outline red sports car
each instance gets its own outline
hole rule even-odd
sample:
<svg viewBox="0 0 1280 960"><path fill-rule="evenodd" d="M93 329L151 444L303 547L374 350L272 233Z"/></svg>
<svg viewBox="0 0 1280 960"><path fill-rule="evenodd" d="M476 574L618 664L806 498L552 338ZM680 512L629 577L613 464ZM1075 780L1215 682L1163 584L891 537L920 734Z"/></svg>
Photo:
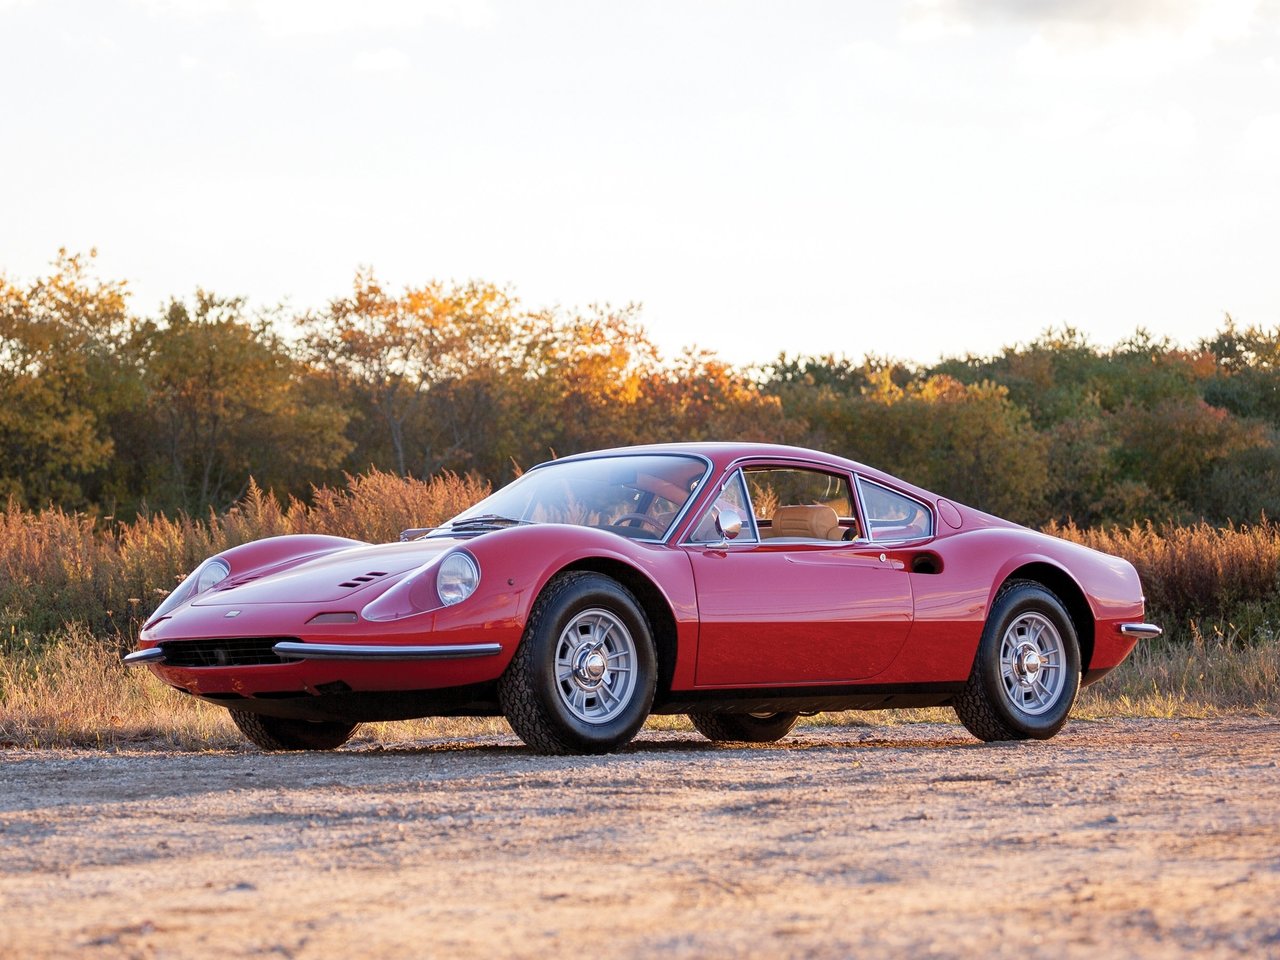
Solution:
<svg viewBox="0 0 1280 960"><path fill-rule="evenodd" d="M547 753L601 753L630 742L650 713L687 713L698 730L714 741L768 742L780 739L805 712L951 705L970 732L985 741L1051 737L1063 726L1080 686L1096 681L1120 663L1140 638L1159 636L1161 628L1146 623L1140 578L1128 562L1006 522L841 457L791 447L735 443L688 443L607 450L546 462L438 528L408 531L400 543L372 544L328 536L285 536L244 544L204 561L161 605L142 630L140 649L127 656L182 692L225 707L248 738L265 749L327 749L342 745L359 722L439 715L504 715L527 745Z"/></svg>

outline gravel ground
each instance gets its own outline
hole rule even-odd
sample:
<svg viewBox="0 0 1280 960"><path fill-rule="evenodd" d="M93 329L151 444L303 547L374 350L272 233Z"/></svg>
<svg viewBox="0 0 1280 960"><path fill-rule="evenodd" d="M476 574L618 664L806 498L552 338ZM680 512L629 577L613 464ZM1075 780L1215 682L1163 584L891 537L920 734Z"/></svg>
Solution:
<svg viewBox="0 0 1280 960"><path fill-rule="evenodd" d="M421 956L753 957L934 956L1100 957L1280 957L1280 723L1274 717L1224 720L1073 721L1055 741L982 746L951 725L805 727L771 748L715 747L691 734L647 732L623 754L600 758L538 758L510 738L408 743L317 754L50 751L0 750L0 957Z"/></svg>

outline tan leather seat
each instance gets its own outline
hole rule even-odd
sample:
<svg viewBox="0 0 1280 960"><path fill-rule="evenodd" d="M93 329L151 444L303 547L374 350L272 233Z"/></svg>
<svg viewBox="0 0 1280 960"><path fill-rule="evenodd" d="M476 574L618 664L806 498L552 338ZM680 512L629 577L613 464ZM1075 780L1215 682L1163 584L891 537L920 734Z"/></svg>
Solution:
<svg viewBox="0 0 1280 960"><path fill-rule="evenodd" d="M778 507L771 518L770 537L775 538L781 537L838 541L842 539L844 532L840 526L838 515L832 507L823 505L791 505Z"/></svg>

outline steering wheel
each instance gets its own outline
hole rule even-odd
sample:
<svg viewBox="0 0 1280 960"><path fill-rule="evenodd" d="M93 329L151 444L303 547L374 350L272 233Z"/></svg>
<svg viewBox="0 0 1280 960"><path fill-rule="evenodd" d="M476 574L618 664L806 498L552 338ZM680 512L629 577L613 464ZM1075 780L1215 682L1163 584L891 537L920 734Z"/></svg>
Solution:
<svg viewBox="0 0 1280 960"><path fill-rule="evenodd" d="M632 512L623 514L615 518L611 521L611 525L621 525L628 520L633 520L652 526L656 532L661 533L665 530L664 524L645 514Z"/></svg>

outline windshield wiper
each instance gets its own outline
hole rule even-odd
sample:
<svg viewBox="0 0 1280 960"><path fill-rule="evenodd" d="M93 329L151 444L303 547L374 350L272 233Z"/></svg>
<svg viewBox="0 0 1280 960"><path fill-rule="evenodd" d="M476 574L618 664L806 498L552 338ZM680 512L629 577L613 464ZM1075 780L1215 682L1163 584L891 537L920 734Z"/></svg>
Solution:
<svg viewBox="0 0 1280 960"><path fill-rule="evenodd" d="M453 521L447 527L437 528L436 533L447 534L453 532L475 528L493 527L497 528L506 526L532 524L536 521L512 518L496 514L484 514Z"/></svg>

